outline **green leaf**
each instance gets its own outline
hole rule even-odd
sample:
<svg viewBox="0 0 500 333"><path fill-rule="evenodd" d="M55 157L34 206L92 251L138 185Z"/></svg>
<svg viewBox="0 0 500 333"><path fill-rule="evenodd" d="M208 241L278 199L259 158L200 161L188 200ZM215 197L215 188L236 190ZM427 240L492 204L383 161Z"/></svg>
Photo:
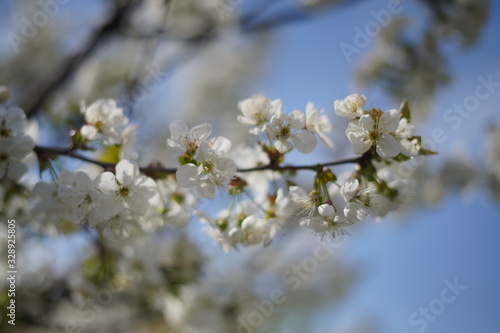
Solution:
<svg viewBox="0 0 500 333"><path fill-rule="evenodd" d="M396 160L395 161L399 162L403 162L407 161L411 159L411 157L409 157L401 153L392 159Z"/></svg>
<svg viewBox="0 0 500 333"><path fill-rule="evenodd" d="M404 99L401 105L399 110L402 118L406 118L409 122L411 119L410 109L408 103L406 99Z"/></svg>
<svg viewBox="0 0 500 333"><path fill-rule="evenodd" d="M438 153L424 148L420 148L419 153L419 155L434 155L438 154Z"/></svg>

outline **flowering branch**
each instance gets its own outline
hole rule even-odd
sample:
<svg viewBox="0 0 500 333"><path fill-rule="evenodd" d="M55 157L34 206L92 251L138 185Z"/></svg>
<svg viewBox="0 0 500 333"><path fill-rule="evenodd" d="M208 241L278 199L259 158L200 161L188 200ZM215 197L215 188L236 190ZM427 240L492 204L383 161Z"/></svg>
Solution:
<svg viewBox="0 0 500 333"><path fill-rule="evenodd" d="M64 169L53 183L39 182L31 191L41 199L34 211L50 207L50 214L56 210L61 216L61 222L70 220L94 227L126 230L125 226L134 226L147 230L165 225L186 226L195 212L200 220L210 225L209 232L225 250L256 244L268 245L283 226L294 220L299 209L299 224L321 235L328 234L332 237L340 237L347 234L346 228L371 216L377 218L397 209L407 200L409 184L389 168L391 164L404 162L418 155L435 154L421 146L422 138L414 134L409 107L404 100L399 109L385 111L374 108L364 109L366 99L363 95L353 94L334 102L335 114L349 120L346 135L357 157L310 165L283 165L284 157L291 151L307 154L312 153L319 141L332 150L335 145L327 135L333 127L328 116L308 102L305 112L297 109L289 113L282 112L282 100L271 100L262 95L256 95L237 104L241 112L237 119L256 139L256 145L241 146L231 155L232 142L223 136L211 138L212 126L208 123L190 126L180 119L169 124L170 134L164 147L179 157L179 167L166 168L159 164L153 164L140 168L137 162L139 154L136 150L136 125L132 124L114 100L99 100L89 105L82 104L81 111L85 119L85 125L70 132L72 141L67 147L38 147L25 132L28 127L26 116L20 108L0 109L0 154L0 178L17 180L29 169L22 163L31 150L37 154L42 171L48 166L51 159L64 156L101 166L105 170L93 178L85 171L74 172ZM219 212L215 219L206 213L195 209L199 198L214 199L218 190L232 196L229 208ZM118 149L119 163L103 162L83 155L93 142ZM294 171L313 170L312 190L307 192L293 182ZM351 174L337 175L327 168L345 164L357 164ZM283 174L258 173L266 170L278 171ZM175 174L175 178L160 176ZM53 193L53 197L47 198L47 193Z"/></svg>

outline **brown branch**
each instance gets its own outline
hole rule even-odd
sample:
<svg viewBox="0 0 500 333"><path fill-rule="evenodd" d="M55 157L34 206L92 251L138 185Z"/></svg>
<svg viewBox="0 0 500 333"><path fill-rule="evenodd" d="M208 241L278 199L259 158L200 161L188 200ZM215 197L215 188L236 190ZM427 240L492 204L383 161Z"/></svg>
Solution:
<svg viewBox="0 0 500 333"><path fill-rule="evenodd" d="M105 23L96 29L82 49L74 55L68 58L59 71L38 89L38 93L33 102L26 109L26 113L28 117L33 117L45 104L52 96L56 92L63 86L80 67L83 63L95 50L101 41L112 32L118 30L131 9L142 0L129 0L125 5L117 6L112 14Z"/></svg>
<svg viewBox="0 0 500 333"><path fill-rule="evenodd" d="M287 165L279 166L281 165L266 165L252 168L242 169L238 169L238 172L242 173L268 170L279 171L290 171L309 170L314 171L318 169L318 166L324 167L340 165L345 164L352 164L361 162L364 159L363 156L358 157L346 159L325 163L320 163L313 165L301 165L297 166Z"/></svg>
<svg viewBox="0 0 500 333"><path fill-rule="evenodd" d="M362 155L362 156L351 158L325 163L320 163L312 165L300 165L296 166L292 165L267 165L251 168L238 169L237 172L242 173L270 170L275 171L294 171L307 170L314 171L318 169L318 167L326 167L347 164L356 164L363 163L370 156ZM117 164L99 161L89 158L80 154L70 147L69 148L36 146L34 149L40 159L46 159L57 155L66 156L90 163L101 166L106 170L114 170L116 165ZM146 167L140 167L141 172L148 174L153 174L157 173L166 174L175 174L178 168L167 168L160 166L148 166Z"/></svg>

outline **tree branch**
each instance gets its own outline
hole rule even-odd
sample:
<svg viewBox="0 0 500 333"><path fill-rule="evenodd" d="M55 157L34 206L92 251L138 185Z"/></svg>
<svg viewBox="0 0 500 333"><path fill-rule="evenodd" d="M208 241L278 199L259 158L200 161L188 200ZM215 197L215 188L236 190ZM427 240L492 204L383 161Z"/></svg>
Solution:
<svg viewBox="0 0 500 333"><path fill-rule="evenodd" d="M79 69L82 64L94 51L100 42L109 34L119 28L133 6L143 0L130 0L124 5L120 6L116 6L115 11L104 24L97 28L82 49L74 55L68 58L65 63L61 65L61 70L48 79L48 82L44 83L40 88L37 95L31 105L26 108L26 114L29 118L34 116L52 96L56 91L60 89L75 72Z"/></svg>
<svg viewBox="0 0 500 333"><path fill-rule="evenodd" d="M300 165L296 166L292 165L266 165L250 168L238 169L237 172L244 173L269 170L276 171L294 171L307 170L314 171L318 169L318 166L325 167L347 164L358 164L366 160L367 156L364 155L360 156L331 162L314 164L315 165ZM71 148L51 147L36 146L34 150L40 159L45 160L55 155L67 156L73 158L86 162L101 166L106 170L114 170L116 165L117 164L104 162L92 159L82 155ZM140 167L141 172L148 174L153 174L157 173L166 174L175 174L178 168L166 168L162 166L148 166L146 167Z"/></svg>

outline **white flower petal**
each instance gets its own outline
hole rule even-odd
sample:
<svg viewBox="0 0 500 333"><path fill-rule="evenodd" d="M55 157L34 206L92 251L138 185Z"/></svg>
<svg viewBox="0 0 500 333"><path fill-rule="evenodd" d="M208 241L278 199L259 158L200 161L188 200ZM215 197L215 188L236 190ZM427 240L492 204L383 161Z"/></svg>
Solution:
<svg viewBox="0 0 500 333"><path fill-rule="evenodd" d="M359 155L361 155L367 151L368 151L372 144L372 142L367 139L363 139L365 140L358 142L354 144L353 149L354 154Z"/></svg>
<svg viewBox="0 0 500 333"><path fill-rule="evenodd" d="M17 107L12 107L7 110L5 117L5 125L9 128L16 133L14 134L20 134L25 132L29 125L28 121L24 112L21 108Z"/></svg>
<svg viewBox="0 0 500 333"><path fill-rule="evenodd" d="M184 121L180 120L176 120L169 125L170 131L170 135L173 139L175 141L179 140L179 138L185 137L187 136L189 131L188 126Z"/></svg>
<svg viewBox="0 0 500 333"><path fill-rule="evenodd" d="M106 171L108 172L104 172L97 176L95 180L94 179L95 186L99 188L103 193L111 195L114 195L116 191L118 191L119 187L116 181L116 177L113 173Z"/></svg>
<svg viewBox="0 0 500 333"><path fill-rule="evenodd" d="M296 130L299 130L304 128L306 124L306 117L304 113L302 111L298 110L293 110L289 115L289 123L292 128Z"/></svg>
<svg viewBox="0 0 500 333"><path fill-rule="evenodd" d="M401 117L401 115L399 111L395 109L392 109L386 112L380 117L378 127L379 131L383 131L392 132L396 131L397 128Z"/></svg>
<svg viewBox="0 0 500 333"><path fill-rule="evenodd" d="M292 149L292 144L285 139L282 139L275 141L274 146L280 153L285 153Z"/></svg>
<svg viewBox="0 0 500 333"><path fill-rule="evenodd" d="M213 142L211 148L215 151L220 154L227 154L231 149L231 141L225 137L219 136Z"/></svg>
<svg viewBox="0 0 500 333"><path fill-rule="evenodd" d="M321 216L325 218L333 219L334 218L336 214L336 210L335 209L332 205L328 204L323 204L318 207L318 211Z"/></svg>
<svg viewBox="0 0 500 333"><path fill-rule="evenodd" d="M193 187L199 183L199 174L198 167L195 165L190 163L180 166L176 172L176 178L179 183L180 186L189 188Z"/></svg>
<svg viewBox="0 0 500 333"><path fill-rule="evenodd" d="M11 159L8 164L7 173L7 178L8 178L15 181L20 179L28 170L28 168L25 164Z"/></svg>
<svg viewBox="0 0 500 333"><path fill-rule="evenodd" d="M158 186L156 182L151 178L150 177L140 176L134 183L132 187L133 195L134 196L139 196L145 198L146 200L150 200L152 198L157 194L158 190Z"/></svg>
<svg viewBox="0 0 500 333"><path fill-rule="evenodd" d="M216 187L214 183L210 182L201 182L197 187L198 194L203 197L210 199L213 199L215 196Z"/></svg>
<svg viewBox="0 0 500 333"><path fill-rule="evenodd" d="M366 208L355 203L349 202L351 203L347 203L346 207L344 209L344 213L349 222L354 223L360 222L366 218L368 214L368 210Z"/></svg>
<svg viewBox="0 0 500 333"><path fill-rule="evenodd" d="M88 125L85 125L81 127L81 135L90 141L94 141L98 139L99 137L99 133L96 127Z"/></svg>
<svg viewBox="0 0 500 333"><path fill-rule="evenodd" d="M129 206L130 210L140 215L145 215L147 212L150 206L149 201L147 200L143 197L134 193L134 195L126 197L125 200Z"/></svg>
<svg viewBox="0 0 500 333"><path fill-rule="evenodd" d="M92 188L93 186L92 181L88 174L85 172L80 171L76 173L75 178L75 184L77 189L84 192L89 192Z"/></svg>
<svg viewBox="0 0 500 333"><path fill-rule="evenodd" d="M359 186L359 180L351 176L346 181L342 186L340 190L340 193L343 199L347 202L349 202L357 193Z"/></svg>
<svg viewBox="0 0 500 333"><path fill-rule="evenodd" d="M305 154L311 153L313 151L317 144L317 140L313 133L307 130L304 130L292 136L292 140L297 150L302 153Z"/></svg>
<svg viewBox="0 0 500 333"><path fill-rule="evenodd" d="M208 138L212 131L212 125L208 123L203 123L205 124L201 124L194 127L190 130L190 139L199 142L205 141Z"/></svg>
<svg viewBox="0 0 500 333"><path fill-rule="evenodd" d="M358 123L360 127L361 127L366 131L372 131L374 128L374 121L370 115L362 115Z"/></svg>
<svg viewBox="0 0 500 333"><path fill-rule="evenodd" d="M378 141L376 150L378 155L384 158L389 158L397 156L401 151L402 146L401 145L392 135L388 134L387 134L378 140Z"/></svg>
<svg viewBox="0 0 500 333"><path fill-rule="evenodd" d="M109 219L115 216L121 212L126 208L125 203L121 198L114 195L102 195L99 204L99 208L96 212L95 220L104 221Z"/></svg>
<svg viewBox="0 0 500 333"><path fill-rule="evenodd" d="M137 178L140 174L139 166L135 161L123 160L116 165L116 179L123 185L128 185L133 183Z"/></svg>

